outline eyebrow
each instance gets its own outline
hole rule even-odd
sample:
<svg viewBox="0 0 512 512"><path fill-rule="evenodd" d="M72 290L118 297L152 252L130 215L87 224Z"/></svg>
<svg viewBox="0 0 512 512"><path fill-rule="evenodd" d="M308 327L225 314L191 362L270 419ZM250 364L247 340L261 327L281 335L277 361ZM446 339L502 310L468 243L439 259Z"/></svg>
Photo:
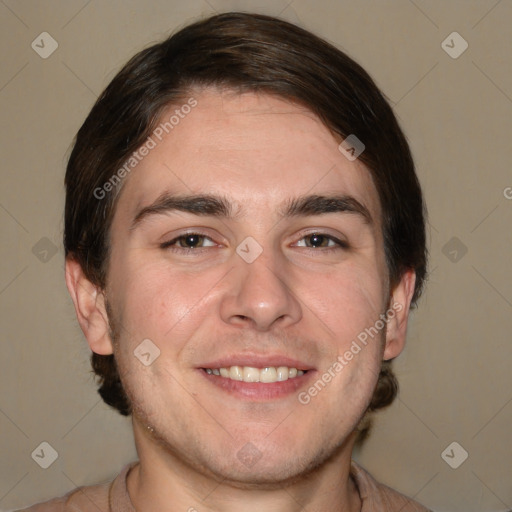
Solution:
<svg viewBox="0 0 512 512"><path fill-rule="evenodd" d="M181 211L201 216L210 216L222 218L234 218L238 215L234 213L233 205L223 197L206 194L207 195L175 195L165 192L160 196L151 204L139 210L136 214L131 225L130 230L134 229L146 218L152 215L170 213L174 211Z"/></svg>
<svg viewBox="0 0 512 512"><path fill-rule="evenodd" d="M180 211L201 216L209 216L227 219L235 219L239 217L242 211L241 205L236 206L224 197L210 194L200 195L173 195L166 192L159 196L153 203L138 210L131 224L130 231L135 229L145 219L153 215L172 213L174 211ZM285 218L327 214L332 213L346 213L359 215L366 224L373 224L373 220L369 211L361 202L349 195L307 195L288 200L282 205L278 212L280 216Z"/></svg>
<svg viewBox="0 0 512 512"><path fill-rule="evenodd" d="M368 208L355 198L348 195L334 195L330 196L322 195L310 195L303 196L290 200L280 216L287 217L317 215L332 213L347 213L359 215L366 224L373 224L373 220Z"/></svg>

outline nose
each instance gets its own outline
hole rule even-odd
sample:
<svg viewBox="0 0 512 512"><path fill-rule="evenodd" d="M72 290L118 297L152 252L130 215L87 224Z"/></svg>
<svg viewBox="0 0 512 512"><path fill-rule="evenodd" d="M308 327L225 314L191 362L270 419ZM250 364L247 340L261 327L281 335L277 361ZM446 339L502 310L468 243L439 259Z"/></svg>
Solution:
<svg viewBox="0 0 512 512"><path fill-rule="evenodd" d="M275 327L284 328L299 322L302 317L302 309L300 303L286 279L286 273L282 268L278 269L274 258L265 251L253 263L247 263L237 256L236 268L226 276L229 280L228 287L220 305L220 313L223 321L234 326L249 327L259 331L265 331Z"/></svg>

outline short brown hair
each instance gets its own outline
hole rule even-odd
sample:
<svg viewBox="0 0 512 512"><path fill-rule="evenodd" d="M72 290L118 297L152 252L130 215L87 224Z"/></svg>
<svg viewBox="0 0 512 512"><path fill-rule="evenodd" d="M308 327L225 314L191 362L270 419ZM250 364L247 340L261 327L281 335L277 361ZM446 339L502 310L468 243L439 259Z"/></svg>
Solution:
<svg viewBox="0 0 512 512"><path fill-rule="evenodd" d="M242 13L226 13L207 18L184 28L165 40L138 53L119 72L98 99L77 135L67 168L64 245L66 256L77 260L89 280L101 288L105 288L109 249L109 231L116 204L116 194L109 194L99 201L94 194L141 145L153 131L164 108L183 100L195 87L212 86L243 92L250 91L272 94L303 105L318 116L332 132L344 138L354 133L366 146L359 158L369 170L378 192L383 214L382 221L385 254L391 287L398 283L405 270L412 269L417 273L412 306L420 296L426 275L427 255L425 236L425 206L408 144L389 104L365 70L345 54L317 36L283 20L263 15ZM131 406L121 384L114 356L92 353L92 368L100 380L99 392L105 402L125 415L131 414ZM388 362L384 361L369 411L390 405L397 393L397 381Z"/></svg>

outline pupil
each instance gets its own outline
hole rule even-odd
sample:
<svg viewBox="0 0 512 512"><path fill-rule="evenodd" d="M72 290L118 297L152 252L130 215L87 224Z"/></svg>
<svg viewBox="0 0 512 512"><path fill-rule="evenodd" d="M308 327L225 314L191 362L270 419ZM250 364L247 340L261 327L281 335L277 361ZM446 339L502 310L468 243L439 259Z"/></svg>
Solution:
<svg viewBox="0 0 512 512"><path fill-rule="evenodd" d="M185 240L186 244L192 246L191 248L195 248L196 245L199 241L199 235L188 235Z"/></svg>
<svg viewBox="0 0 512 512"><path fill-rule="evenodd" d="M311 236L311 244L316 247L317 246L322 245L322 244L324 237L321 235L314 234L312 235Z"/></svg>

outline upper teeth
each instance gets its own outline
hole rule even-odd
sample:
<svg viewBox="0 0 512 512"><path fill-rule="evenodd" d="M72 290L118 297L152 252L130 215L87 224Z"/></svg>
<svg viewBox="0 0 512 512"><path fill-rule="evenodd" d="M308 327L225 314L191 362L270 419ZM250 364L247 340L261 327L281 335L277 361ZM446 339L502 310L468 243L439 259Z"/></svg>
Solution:
<svg viewBox="0 0 512 512"><path fill-rule="evenodd" d="M287 366L258 368L245 366L232 366L228 368L217 368L213 369L207 368L205 370L208 374L212 374L238 381L270 383L280 381L285 381L291 378L303 375L305 371L292 367L285 367Z"/></svg>

